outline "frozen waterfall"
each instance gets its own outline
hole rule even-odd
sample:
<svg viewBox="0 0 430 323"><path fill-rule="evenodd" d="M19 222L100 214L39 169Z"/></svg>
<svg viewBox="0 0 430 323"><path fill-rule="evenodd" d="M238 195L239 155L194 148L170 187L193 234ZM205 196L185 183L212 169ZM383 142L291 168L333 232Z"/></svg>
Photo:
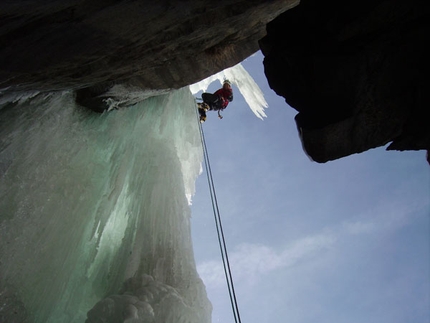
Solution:
<svg viewBox="0 0 430 323"><path fill-rule="evenodd" d="M52 323L67 322L143 322L148 323L211 322L211 307L204 286L196 271L191 241L189 197L194 193L194 182L200 171L202 153L194 99L188 88L150 98L131 107L99 115L76 106L71 92L40 94L35 93L13 98L3 96L0 108L0 237L0 322Z"/></svg>
<svg viewBox="0 0 430 323"><path fill-rule="evenodd" d="M0 95L0 322L17 323L119 323L200 323L211 322L212 307L207 297L205 287L196 270L190 232L190 204L195 188L195 180L200 173L203 156L195 100L192 94L205 89L213 81L229 78L242 94L253 112L262 119L267 104L260 89L243 67L239 64L187 88L166 93L116 87L107 99L113 111L101 115L75 105L73 93L68 91L44 94L35 92L12 96Z"/></svg>

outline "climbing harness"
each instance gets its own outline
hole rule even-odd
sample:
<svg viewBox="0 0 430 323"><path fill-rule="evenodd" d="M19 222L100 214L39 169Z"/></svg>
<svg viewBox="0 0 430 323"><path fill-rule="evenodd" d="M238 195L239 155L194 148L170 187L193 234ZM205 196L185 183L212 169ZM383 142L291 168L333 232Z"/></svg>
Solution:
<svg viewBox="0 0 430 323"><path fill-rule="evenodd" d="M226 279L231 304L234 317L236 323L241 323L237 301L234 288L233 280L230 268L228 257L226 244L224 236L218 204L210 165L209 158L203 130L202 125L199 119L198 112L197 116L201 139L204 157L204 161L212 204L213 211L217 232L219 245Z"/></svg>

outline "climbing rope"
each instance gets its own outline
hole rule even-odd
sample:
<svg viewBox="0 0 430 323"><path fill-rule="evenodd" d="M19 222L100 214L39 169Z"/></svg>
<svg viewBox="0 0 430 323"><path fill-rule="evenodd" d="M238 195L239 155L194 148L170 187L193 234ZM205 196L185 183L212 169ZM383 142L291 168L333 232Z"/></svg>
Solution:
<svg viewBox="0 0 430 323"><path fill-rule="evenodd" d="M241 323L237 301L235 293L232 275L228 258L227 248L224 236L218 203L215 190L212 173L210 165L209 157L204 134L202 125L199 119L199 115L197 111L197 120L199 127L204 157L204 161L207 177L215 223L217 232L219 245L226 279L231 304L234 318L236 323Z"/></svg>

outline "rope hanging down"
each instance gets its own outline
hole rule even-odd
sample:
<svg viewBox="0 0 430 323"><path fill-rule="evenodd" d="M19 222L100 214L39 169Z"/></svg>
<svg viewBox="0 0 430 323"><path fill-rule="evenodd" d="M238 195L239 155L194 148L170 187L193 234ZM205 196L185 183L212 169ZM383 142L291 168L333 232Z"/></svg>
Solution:
<svg viewBox="0 0 430 323"><path fill-rule="evenodd" d="M230 268L227 251L221 220L220 213L217 200L213 178L210 165L209 158L203 130L202 125L198 117L198 112L197 114L197 121L199 125L200 133L204 156L205 167L207 175L208 182L215 222L217 231L218 239L225 275L233 313L234 317L236 323L241 323L234 287L233 280Z"/></svg>

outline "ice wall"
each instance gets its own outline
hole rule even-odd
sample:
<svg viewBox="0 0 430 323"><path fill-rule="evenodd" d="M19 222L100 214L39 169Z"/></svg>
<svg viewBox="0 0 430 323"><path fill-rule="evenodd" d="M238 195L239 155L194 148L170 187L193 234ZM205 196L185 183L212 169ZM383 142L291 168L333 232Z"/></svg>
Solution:
<svg viewBox="0 0 430 323"><path fill-rule="evenodd" d="M205 288L196 271L190 233L190 210L186 196L190 197L194 192L194 182L199 173L202 156L194 99L187 88L164 95L150 98L131 107L99 115L75 106L72 93L66 92L15 98L2 98L0 109L0 322L28 322L35 323L86 322L210 322L211 306L207 298Z"/></svg>

